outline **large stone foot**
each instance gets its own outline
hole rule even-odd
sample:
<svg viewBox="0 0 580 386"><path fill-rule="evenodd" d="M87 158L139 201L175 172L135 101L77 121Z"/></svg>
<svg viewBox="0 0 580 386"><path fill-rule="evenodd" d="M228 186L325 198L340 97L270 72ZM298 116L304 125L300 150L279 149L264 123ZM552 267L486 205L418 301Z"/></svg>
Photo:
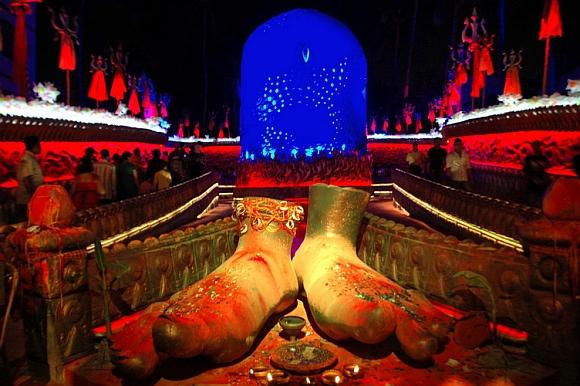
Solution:
<svg viewBox="0 0 580 386"><path fill-rule="evenodd" d="M355 246L363 214L369 199L368 193L360 190L318 184L311 187L307 230L305 239L295 256L293 262L297 276L307 296L310 309L319 328L333 339L341 340L352 338L364 343L379 343L395 332L403 351L414 360L423 361L429 359L438 350L438 339L448 332L447 318L441 313L420 293L407 290L378 273L358 259Z"/></svg>
<svg viewBox="0 0 580 386"><path fill-rule="evenodd" d="M140 316L139 318L129 323L120 331L112 335L111 339L113 343L112 348L115 352L113 360L118 371L125 376L132 378L141 379L147 378L155 372L158 367L160 360L158 353L154 349L151 331L154 323L167 306L167 303L154 303L147 308Z"/></svg>
<svg viewBox="0 0 580 386"><path fill-rule="evenodd" d="M286 202L263 198L247 198L236 204L236 214L242 227L240 241L234 254L211 275L175 295L169 300L167 308L153 325L153 341L156 350L172 357L187 358L202 355L208 356L218 363L233 361L246 353L252 346L263 325L270 316L287 308L295 301L298 291L298 283L290 259L290 250L296 224L302 217L302 208Z"/></svg>

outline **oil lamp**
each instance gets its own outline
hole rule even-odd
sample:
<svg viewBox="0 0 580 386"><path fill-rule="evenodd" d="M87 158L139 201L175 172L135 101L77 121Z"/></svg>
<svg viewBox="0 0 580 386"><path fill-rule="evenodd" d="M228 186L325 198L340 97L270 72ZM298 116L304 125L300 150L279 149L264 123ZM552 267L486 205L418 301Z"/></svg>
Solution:
<svg viewBox="0 0 580 386"><path fill-rule="evenodd" d="M345 375L349 378L358 378L362 377L361 369L359 365L357 364L348 364L344 366L343 370Z"/></svg>
<svg viewBox="0 0 580 386"><path fill-rule="evenodd" d="M343 373L337 370L327 370L322 373L322 382L326 385L339 385L344 383L344 378Z"/></svg>

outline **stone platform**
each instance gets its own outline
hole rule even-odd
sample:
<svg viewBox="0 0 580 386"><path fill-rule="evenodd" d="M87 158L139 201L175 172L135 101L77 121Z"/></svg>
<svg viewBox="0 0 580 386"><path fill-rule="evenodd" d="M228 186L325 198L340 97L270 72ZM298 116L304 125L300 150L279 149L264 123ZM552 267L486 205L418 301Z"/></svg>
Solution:
<svg viewBox="0 0 580 386"><path fill-rule="evenodd" d="M524 386L557 384L557 375L556 371L518 355L508 354L491 346L473 350L467 350L450 341L442 352L436 355L432 363L421 365L414 363L404 356L396 342L391 340L379 345L365 345L354 342L344 342L339 344L324 339L311 323L312 319L301 300L285 314L302 316L308 320L302 340L320 342L339 357L337 369L341 370L345 364L355 363L360 365L364 375L361 379L345 381L344 385L374 385L378 386L419 385L487 385L491 386L506 385ZM68 364L65 370L68 385L143 385L147 384L164 385L257 385L256 381L248 377L249 369L255 366L264 365L270 366L269 357L277 347L288 342L277 323L280 314L270 319L255 348L244 358L234 363L219 367L200 359L184 360L172 360L164 365L156 378L149 381L132 383L121 379L109 370L99 370L92 368L94 357L86 357ZM299 385L304 376L292 376L290 385ZM321 384L320 375L314 375L317 385Z"/></svg>

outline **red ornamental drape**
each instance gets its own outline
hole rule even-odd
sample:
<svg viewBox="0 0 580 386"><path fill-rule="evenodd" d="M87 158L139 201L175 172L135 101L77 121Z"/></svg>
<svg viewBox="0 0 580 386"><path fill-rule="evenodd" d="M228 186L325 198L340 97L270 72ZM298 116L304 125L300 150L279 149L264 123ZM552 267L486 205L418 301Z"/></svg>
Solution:
<svg viewBox="0 0 580 386"><path fill-rule="evenodd" d="M130 112L134 115L138 115L141 111L140 105L139 102L137 90L134 87L131 91L131 92L128 104L128 108Z"/></svg>
<svg viewBox="0 0 580 386"><path fill-rule="evenodd" d="M166 104L164 103L160 103L160 116L165 119L166 118L168 117L168 113Z"/></svg>
<svg viewBox="0 0 580 386"><path fill-rule="evenodd" d="M145 87L143 91L142 106L144 110L148 109L151 103L149 90L148 87Z"/></svg>
<svg viewBox="0 0 580 386"><path fill-rule="evenodd" d="M25 2L14 2L10 4L16 19L15 24L13 55L13 79L17 88L17 92L19 96L26 96L27 90L27 45L26 22L26 15L30 13L31 9L30 5Z"/></svg>
<svg viewBox="0 0 580 386"><path fill-rule="evenodd" d="M519 70L517 66L510 66L506 72L506 77L503 94L505 95L510 94L521 94L521 87L519 77Z"/></svg>
<svg viewBox="0 0 580 386"><path fill-rule="evenodd" d="M545 3L539 34L539 40L546 39L553 37L561 37L563 34L562 29L562 25L559 7L559 0L546 0Z"/></svg>
<svg viewBox="0 0 580 386"><path fill-rule="evenodd" d="M468 79L468 75L464 65L462 63L458 63L456 68L455 77L455 81L456 85L460 86L466 83Z"/></svg>
<svg viewBox="0 0 580 386"><path fill-rule="evenodd" d="M417 119L416 121L415 119L415 125L416 133L420 133L422 130L422 123L421 119Z"/></svg>
<svg viewBox="0 0 580 386"><path fill-rule="evenodd" d="M60 44L59 63L58 65L59 69L67 71L74 71L76 68L76 56L74 43L69 33L63 31L59 31L60 37Z"/></svg>
<svg viewBox="0 0 580 386"><path fill-rule="evenodd" d="M156 103L150 103L148 108L147 111L147 117L145 118L155 118L159 116L158 109Z"/></svg>
<svg viewBox="0 0 580 386"><path fill-rule="evenodd" d="M457 86L452 83L449 87L448 106L449 106L451 111L459 111L461 108L461 95L459 91Z"/></svg>
<svg viewBox="0 0 580 386"><path fill-rule="evenodd" d="M485 80L485 76L493 75L494 71L493 62L491 58L490 48L484 46L481 50L479 71L482 73L482 82L481 86L483 87Z"/></svg>
<svg viewBox="0 0 580 386"><path fill-rule="evenodd" d="M431 123L433 123L434 122L436 117L435 113L433 109L430 109L428 114L428 118Z"/></svg>
<svg viewBox="0 0 580 386"><path fill-rule="evenodd" d="M473 55L473 72L471 93L470 95L475 98L478 98L480 95L480 90L483 86L484 81L483 78L483 74L480 69L481 59L481 51L479 47L472 49Z"/></svg>
<svg viewBox="0 0 580 386"><path fill-rule="evenodd" d="M123 99L127 89L125 81L123 71L117 70L114 74L112 83L111 87L110 96L119 101Z"/></svg>
<svg viewBox="0 0 580 386"><path fill-rule="evenodd" d="M104 71L100 70L96 70L93 74L90 85L88 94L89 98L90 98L98 102L104 101L108 99L108 96L106 84Z"/></svg>

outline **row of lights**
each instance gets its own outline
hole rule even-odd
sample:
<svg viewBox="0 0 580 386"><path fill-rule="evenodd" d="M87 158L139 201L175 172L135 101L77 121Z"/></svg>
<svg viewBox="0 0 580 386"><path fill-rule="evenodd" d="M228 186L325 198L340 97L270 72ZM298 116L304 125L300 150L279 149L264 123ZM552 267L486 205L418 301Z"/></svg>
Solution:
<svg viewBox="0 0 580 386"><path fill-rule="evenodd" d="M511 104L503 104L491 106L483 109L477 109L470 112L466 113L460 111L448 119L442 118L443 125L447 126L475 119L490 117L501 115L508 113L530 111L535 115L534 110L551 107L563 107L572 106L572 112L577 110L573 107L580 106L580 96L572 96L554 95L549 97L537 97L521 100Z"/></svg>
<svg viewBox="0 0 580 386"><path fill-rule="evenodd" d="M193 205L206 197L219 187L217 181L201 194L193 198L178 208L156 219L144 223L102 241L101 243L103 247L106 247L122 241L135 236L136 235L154 228L161 224L170 220L189 209ZM219 198L216 195L210 203L197 217L199 218L206 214L215 204ZM92 244L86 248L89 253L94 252L94 245Z"/></svg>
<svg viewBox="0 0 580 386"><path fill-rule="evenodd" d="M443 211L420 199L396 184L393 184L394 188L410 200L424 209L448 222L460 227L496 243L505 246L512 248L519 252L523 252L524 249L522 243L515 239L510 237L490 230L469 222L458 217Z"/></svg>
<svg viewBox="0 0 580 386"><path fill-rule="evenodd" d="M22 123L26 125L46 125L46 123L33 123L37 120L45 119L54 122L53 125L57 122L71 122L79 124L94 124L108 126L116 126L147 130L166 134L166 124L162 119L158 119L143 120L138 118L126 116L119 116L106 111L74 107L58 104L48 104L43 102L35 101L27 102L25 99L1 97L0 100L0 117L4 117L0 123L10 123L15 124Z"/></svg>
<svg viewBox="0 0 580 386"><path fill-rule="evenodd" d="M266 366L255 366L249 370L249 375L250 379L254 379L259 385L286 385L290 383L290 375L285 371L270 368ZM321 374L320 379L324 385L341 385L345 383L347 379L357 379L362 378L363 375L361 367L357 364L348 364L343 367L343 371L335 369L326 370ZM301 378L300 385L316 385L317 381L316 377L311 375Z"/></svg>

